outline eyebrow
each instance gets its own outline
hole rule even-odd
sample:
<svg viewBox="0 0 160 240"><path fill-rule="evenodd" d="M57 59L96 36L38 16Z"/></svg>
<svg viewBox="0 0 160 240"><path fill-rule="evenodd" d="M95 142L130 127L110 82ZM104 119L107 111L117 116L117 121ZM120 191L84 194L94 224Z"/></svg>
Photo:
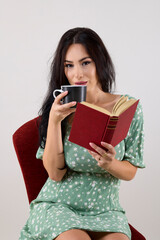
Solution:
<svg viewBox="0 0 160 240"><path fill-rule="evenodd" d="M86 59L90 58L92 57L85 57L79 60L79 62L81 62ZM72 63L74 61L64 60L64 62L67 62Z"/></svg>

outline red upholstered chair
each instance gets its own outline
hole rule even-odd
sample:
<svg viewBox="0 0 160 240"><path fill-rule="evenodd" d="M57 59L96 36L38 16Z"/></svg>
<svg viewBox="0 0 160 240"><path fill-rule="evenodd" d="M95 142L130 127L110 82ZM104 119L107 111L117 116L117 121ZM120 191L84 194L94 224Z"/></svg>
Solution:
<svg viewBox="0 0 160 240"><path fill-rule="evenodd" d="M27 192L29 203L34 199L36 198L43 185L47 179L48 177L46 170L44 169L42 161L38 159L36 159L36 153L39 146L38 129L38 117L29 121L20 127L13 135L13 142L17 156L21 169L23 176ZM134 228L130 225L130 227L132 234L132 240L145 240L145 237Z"/></svg>

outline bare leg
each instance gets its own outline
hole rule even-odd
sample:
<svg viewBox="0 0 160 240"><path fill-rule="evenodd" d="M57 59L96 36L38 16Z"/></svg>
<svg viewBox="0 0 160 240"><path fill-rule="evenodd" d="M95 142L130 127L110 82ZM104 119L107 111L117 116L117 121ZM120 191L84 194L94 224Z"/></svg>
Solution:
<svg viewBox="0 0 160 240"><path fill-rule="evenodd" d="M91 240L91 239L87 232L83 230L77 229L73 229L66 231L62 233L57 237L53 240Z"/></svg>
<svg viewBox="0 0 160 240"><path fill-rule="evenodd" d="M92 240L129 240L129 238L127 237L128 236L122 233L114 233L98 232L88 232L88 233Z"/></svg>

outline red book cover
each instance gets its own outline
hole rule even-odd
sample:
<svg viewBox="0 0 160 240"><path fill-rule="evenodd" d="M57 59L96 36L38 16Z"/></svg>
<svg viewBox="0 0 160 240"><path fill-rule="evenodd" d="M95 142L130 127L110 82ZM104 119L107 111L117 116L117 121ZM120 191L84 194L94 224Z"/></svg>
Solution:
<svg viewBox="0 0 160 240"><path fill-rule="evenodd" d="M107 115L109 114L103 113L88 106L78 103L77 106L69 138L69 142L70 141L83 147L93 151L93 149L89 144L91 141L101 147L101 141L104 141L111 144L115 146L126 137L132 120L137 107L138 101L140 100L138 100L131 106L121 114L118 117L112 116Z"/></svg>
<svg viewBox="0 0 160 240"><path fill-rule="evenodd" d="M138 99L135 103L122 113L117 117L117 120L115 128L113 130L108 128L107 128L104 136L103 137L103 141L109 143L114 146L115 146L123 140L127 135L129 129L137 107L139 101ZM112 116L111 118L113 118Z"/></svg>

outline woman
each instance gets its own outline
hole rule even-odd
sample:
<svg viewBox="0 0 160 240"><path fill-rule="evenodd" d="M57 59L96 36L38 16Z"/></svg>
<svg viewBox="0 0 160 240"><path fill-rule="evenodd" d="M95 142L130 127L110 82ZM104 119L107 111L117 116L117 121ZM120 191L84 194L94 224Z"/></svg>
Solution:
<svg viewBox="0 0 160 240"><path fill-rule="evenodd" d="M71 107L76 105L76 101L65 104L61 104L62 98L67 95L67 92L63 92L53 99L53 90L68 84L74 85L79 83L87 85L87 96L86 101L102 107L112 111L114 106L121 96L112 94L112 86L115 81L115 74L113 65L110 57L100 37L93 30L86 28L76 28L68 31L62 36L56 51L51 70L51 78L48 93L41 110L40 135L40 146L37 152L37 158L43 159L43 163L49 177L38 196L30 205L30 217L21 232L20 240L29 239L64 240L90 240L112 240L110 239L126 240L131 239L131 233L125 213L119 203L119 191L120 179L125 180L130 180L134 178L138 167L142 168L145 167L143 161L143 117L140 103L138 106L127 137L114 148L112 145L102 142L103 149L90 142L90 145L97 153L88 150L68 141L70 131L75 110Z"/></svg>

